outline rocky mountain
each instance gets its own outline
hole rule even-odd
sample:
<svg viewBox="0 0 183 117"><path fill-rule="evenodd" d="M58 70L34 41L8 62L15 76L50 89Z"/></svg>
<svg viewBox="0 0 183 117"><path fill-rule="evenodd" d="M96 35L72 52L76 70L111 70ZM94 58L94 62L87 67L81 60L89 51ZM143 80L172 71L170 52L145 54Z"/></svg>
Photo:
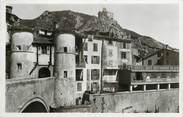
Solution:
<svg viewBox="0 0 183 117"><path fill-rule="evenodd" d="M38 17L34 19L30 20L23 19L17 20L19 21L15 23L15 26L32 28L33 29L38 29L38 30L42 29L52 31L53 31L56 26L57 30L74 31L85 34L90 33L98 34L99 33L104 33L108 32L112 38L121 39L126 39L131 38L132 40L132 47L138 50L140 54L138 55L141 57L156 51L161 48L165 47L166 45L150 37L142 35L130 30L122 28L112 16L113 14L109 12L104 9L105 10L98 12L98 17L72 11L68 10L62 11L46 11ZM172 47L167 46L170 48Z"/></svg>

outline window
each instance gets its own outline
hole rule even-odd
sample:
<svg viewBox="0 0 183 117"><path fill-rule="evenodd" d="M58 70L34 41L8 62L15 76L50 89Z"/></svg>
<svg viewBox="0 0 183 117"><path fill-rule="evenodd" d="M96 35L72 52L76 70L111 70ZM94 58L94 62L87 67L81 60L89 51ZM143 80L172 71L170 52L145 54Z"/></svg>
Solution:
<svg viewBox="0 0 183 117"><path fill-rule="evenodd" d="M136 80L143 80L142 72L136 72L135 76L136 74Z"/></svg>
<svg viewBox="0 0 183 117"><path fill-rule="evenodd" d="M67 52L67 47L64 47L64 52Z"/></svg>
<svg viewBox="0 0 183 117"><path fill-rule="evenodd" d="M91 80L98 80L99 78L99 69L92 69L91 72Z"/></svg>
<svg viewBox="0 0 183 117"><path fill-rule="evenodd" d="M21 46L19 45L16 46L17 50L21 50Z"/></svg>
<svg viewBox="0 0 183 117"><path fill-rule="evenodd" d="M87 82L87 89L89 92L90 88L90 84L91 83Z"/></svg>
<svg viewBox="0 0 183 117"><path fill-rule="evenodd" d="M87 69L87 79L89 82L90 78L90 69Z"/></svg>
<svg viewBox="0 0 183 117"><path fill-rule="evenodd" d="M83 81L83 70L81 69L76 69L76 81Z"/></svg>
<svg viewBox="0 0 183 117"><path fill-rule="evenodd" d="M75 56L76 60L76 64L79 64L79 55L77 55Z"/></svg>
<svg viewBox="0 0 183 117"><path fill-rule="evenodd" d="M108 52L110 57L114 56L113 55L113 50L111 49L110 48Z"/></svg>
<svg viewBox="0 0 183 117"><path fill-rule="evenodd" d="M171 86L171 88L179 88L179 83L172 83Z"/></svg>
<svg viewBox="0 0 183 117"><path fill-rule="evenodd" d="M123 42L123 48L126 48L126 44L127 43Z"/></svg>
<svg viewBox="0 0 183 117"><path fill-rule="evenodd" d="M43 46L41 47L42 49L42 54L47 54L47 46Z"/></svg>
<svg viewBox="0 0 183 117"><path fill-rule="evenodd" d="M169 52L166 52L166 56L169 56Z"/></svg>
<svg viewBox="0 0 183 117"><path fill-rule="evenodd" d="M126 59L126 52L121 52L121 59Z"/></svg>
<svg viewBox="0 0 183 117"><path fill-rule="evenodd" d="M47 35L50 36L52 35L52 32L47 32Z"/></svg>
<svg viewBox="0 0 183 117"><path fill-rule="evenodd" d="M91 63L94 64L99 64L100 59L99 56L92 56L91 59Z"/></svg>
<svg viewBox="0 0 183 117"><path fill-rule="evenodd" d="M39 30L39 34L41 35L45 35L45 31Z"/></svg>
<svg viewBox="0 0 183 117"><path fill-rule="evenodd" d="M114 45L113 44L111 40L109 40L108 44L110 45Z"/></svg>
<svg viewBox="0 0 183 117"><path fill-rule="evenodd" d="M17 63L17 66L18 70L22 70L22 63Z"/></svg>
<svg viewBox="0 0 183 117"><path fill-rule="evenodd" d="M84 55L84 59L86 63L88 63L88 59L87 55Z"/></svg>
<svg viewBox="0 0 183 117"><path fill-rule="evenodd" d="M152 65L152 60L148 60L148 65Z"/></svg>
<svg viewBox="0 0 183 117"><path fill-rule="evenodd" d="M96 92L100 91L99 90L99 83L97 82L93 82L91 85L91 91Z"/></svg>
<svg viewBox="0 0 183 117"><path fill-rule="evenodd" d="M157 56L160 57L161 57L161 52L158 52Z"/></svg>
<svg viewBox="0 0 183 117"><path fill-rule="evenodd" d="M166 62L167 66L169 63L169 61L167 59Z"/></svg>
<svg viewBox="0 0 183 117"><path fill-rule="evenodd" d="M82 83L77 83L77 91L82 91Z"/></svg>
<svg viewBox="0 0 183 117"><path fill-rule="evenodd" d="M93 51L98 51L98 45L99 44L95 43L93 45Z"/></svg>
<svg viewBox="0 0 183 117"><path fill-rule="evenodd" d="M84 46L84 51L88 51L88 43L85 43Z"/></svg>
<svg viewBox="0 0 183 117"><path fill-rule="evenodd" d="M67 71L64 71L64 78L67 78Z"/></svg>

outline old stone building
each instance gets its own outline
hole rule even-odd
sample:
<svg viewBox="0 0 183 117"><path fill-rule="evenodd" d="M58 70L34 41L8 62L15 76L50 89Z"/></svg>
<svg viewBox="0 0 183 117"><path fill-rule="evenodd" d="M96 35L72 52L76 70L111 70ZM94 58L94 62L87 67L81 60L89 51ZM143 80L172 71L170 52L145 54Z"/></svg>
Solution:
<svg viewBox="0 0 183 117"><path fill-rule="evenodd" d="M66 111L79 112L119 112L131 109L129 112L161 111L164 112L170 111L175 112L178 105L177 95L179 84L178 73L179 67L174 65L178 65L177 53L172 50L165 49L161 49L157 52L143 59L143 66L137 63L144 54L148 45L142 46L140 41L140 48L134 48L132 37L139 41L145 38L138 38L137 34L129 35L128 31L121 28L119 24L113 19L113 13L108 12L105 8L101 11L99 11L98 16L92 16L68 10L64 11L46 11L38 17L30 20L18 18L16 15L12 14L12 7L7 7L7 34L6 57L6 71L7 75L6 86L6 112L48 112L59 108L62 112ZM156 90L152 94L150 90ZM150 47L150 51L155 47ZM149 59L154 59L150 63ZM155 46L160 44L153 43ZM172 65L170 66L163 66L165 65Z"/></svg>
<svg viewBox="0 0 183 117"><path fill-rule="evenodd" d="M7 55L7 60L10 56L10 60L7 64L7 79L24 79L39 78L56 77L55 88L55 98L56 106L64 106L75 105L76 99L81 98L86 90L92 93L98 93L102 91L111 91L113 92L117 90L117 77L119 66L132 65L131 45L131 41L129 36L124 33L117 31L112 24L105 25L104 22L111 23L117 23L113 19L111 14L105 9L99 13L98 20L98 25L102 25L99 30L94 31L90 30L81 33L76 31L70 27L65 23L65 28L62 27L60 28L62 22L57 22L47 19L49 18L53 19L51 13L52 12L46 12L38 19L43 21L45 17L47 25L43 24L35 25L35 22L32 20L24 20L20 19L16 21L9 19L8 18L8 22L13 21L11 24L8 23L8 31L10 39L7 45L7 51L10 51ZM11 13L7 12L12 18ZM72 21L68 22L72 24Z"/></svg>
<svg viewBox="0 0 183 117"><path fill-rule="evenodd" d="M160 49L157 51L141 59L143 60L139 61L143 63L141 64L146 66L147 65L179 65L179 54L178 50L174 49L171 49L167 48L167 46L164 48Z"/></svg>

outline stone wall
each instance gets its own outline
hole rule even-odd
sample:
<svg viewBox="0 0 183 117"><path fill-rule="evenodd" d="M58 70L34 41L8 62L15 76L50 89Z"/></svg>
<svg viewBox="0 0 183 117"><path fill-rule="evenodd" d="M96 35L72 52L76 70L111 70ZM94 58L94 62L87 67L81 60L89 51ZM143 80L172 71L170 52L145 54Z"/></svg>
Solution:
<svg viewBox="0 0 183 117"><path fill-rule="evenodd" d="M133 113L140 112L178 112L179 100L179 89L173 89L169 90L151 91L142 92L144 91L135 92L129 93L131 92L124 92L105 94L98 94L91 95L90 101L91 100L92 102L92 112L98 112L102 113L111 112L119 113L124 112L129 112Z"/></svg>
<svg viewBox="0 0 183 117"><path fill-rule="evenodd" d="M42 100L45 104L45 106L47 106L49 112L49 106L50 106L54 103L53 100L54 92L54 88L55 78L50 77L52 78L48 78L36 79L38 78L32 79L17 79L15 80L11 79L6 81L6 112L21 112L24 107L25 109L25 105L26 105L34 99L38 98Z"/></svg>
<svg viewBox="0 0 183 117"><path fill-rule="evenodd" d="M91 105L76 105L74 106L66 106L55 109L52 109L51 112L59 112L68 113L73 112L78 113L76 112L81 113L85 113L92 112L92 110Z"/></svg>

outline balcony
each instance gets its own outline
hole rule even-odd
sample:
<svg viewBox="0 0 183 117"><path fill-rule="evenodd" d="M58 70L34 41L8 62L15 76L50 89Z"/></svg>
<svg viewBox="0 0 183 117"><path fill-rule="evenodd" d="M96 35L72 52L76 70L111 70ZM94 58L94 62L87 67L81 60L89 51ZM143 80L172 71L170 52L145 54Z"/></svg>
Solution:
<svg viewBox="0 0 183 117"><path fill-rule="evenodd" d="M168 78L152 78L140 80L135 80L131 78L131 84L138 84L136 85L143 84L157 84L170 83L178 83L179 82L179 78L178 77L174 78L170 78L166 77Z"/></svg>
<svg viewBox="0 0 183 117"><path fill-rule="evenodd" d="M118 81L117 80L117 76L115 75L104 75L103 77L103 81L109 83L117 83Z"/></svg>
<svg viewBox="0 0 183 117"><path fill-rule="evenodd" d="M134 71L139 72L144 72L142 71L146 72L144 71L151 72L178 72L179 70L179 66L166 65L165 67L165 65L161 65L147 66L131 66L133 65L129 66L124 66L120 65L119 68L121 69L125 69L126 68L127 69L136 72Z"/></svg>

